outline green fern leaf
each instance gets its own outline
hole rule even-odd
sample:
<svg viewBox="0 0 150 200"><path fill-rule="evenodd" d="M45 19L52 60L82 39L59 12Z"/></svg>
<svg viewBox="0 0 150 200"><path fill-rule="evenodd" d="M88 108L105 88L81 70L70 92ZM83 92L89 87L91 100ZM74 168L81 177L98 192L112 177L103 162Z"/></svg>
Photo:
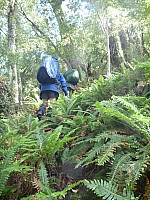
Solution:
<svg viewBox="0 0 150 200"><path fill-rule="evenodd" d="M49 181L47 171L43 162L40 162L40 170L38 172L38 177L40 178L41 182L39 185L39 188L46 194L48 194L50 200L52 199L51 192L49 185Z"/></svg>
<svg viewBox="0 0 150 200"><path fill-rule="evenodd" d="M11 172L13 172L10 169L8 173L7 168L9 168L12 164L15 154L16 150L16 148L10 148L6 151L4 159L0 161L0 197L1 195L3 190L6 184Z"/></svg>
<svg viewBox="0 0 150 200"><path fill-rule="evenodd" d="M79 185L80 185L80 184L85 182L85 180L81 180L79 181L69 185L64 189L62 191L54 192L53 191L52 196L56 198L57 197L65 197L65 196L69 190L70 190Z"/></svg>
<svg viewBox="0 0 150 200"><path fill-rule="evenodd" d="M117 191L118 187L114 185L113 185L109 182L107 182L103 180L99 181L94 179L95 180L87 181L85 183L86 187L92 190L98 197L102 197L103 199L110 200L134 200L138 198L135 198L133 193L129 191L124 190L122 194L117 194Z"/></svg>
<svg viewBox="0 0 150 200"><path fill-rule="evenodd" d="M107 143L107 147L109 144L109 146L110 147L106 148L106 150L102 152L100 156L98 156L98 158L96 160L97 164L101 166L103 166L106 162L110 161L110 157L111 159L114 155L114 151L115 152L117 147L118 147L116 144L112 143Z"/></svg>

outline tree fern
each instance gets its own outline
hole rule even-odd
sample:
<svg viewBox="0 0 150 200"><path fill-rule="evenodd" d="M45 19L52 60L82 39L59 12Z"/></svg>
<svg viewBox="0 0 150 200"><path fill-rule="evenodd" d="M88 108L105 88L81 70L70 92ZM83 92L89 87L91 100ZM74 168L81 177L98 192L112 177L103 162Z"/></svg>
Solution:
<svg viewBox="0 0 150 200"><path fill-rule="evenodd" d="M112 184L112 183L101 180L100 181L98 180L92 180L90 181L86 181L85 183L86 187L93 191L98 197L102 197L103 199L110 200L135 200L139 198L135 198L133 193L129 191L126 191L125 188L121 194L118 193L118 186Z"/></svg>

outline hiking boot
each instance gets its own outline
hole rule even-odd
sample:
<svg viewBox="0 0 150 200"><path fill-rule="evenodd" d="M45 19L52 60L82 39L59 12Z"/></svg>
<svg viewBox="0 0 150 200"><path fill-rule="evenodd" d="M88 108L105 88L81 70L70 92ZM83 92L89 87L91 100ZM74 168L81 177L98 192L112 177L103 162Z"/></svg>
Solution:
<svg viewBox="0 0 150 200"><path fill-rule="evenodd" d="M50 117L52 116L52 108L49 107L47 110L47 115L45 116Z"/></svg>
<svg viewBox="0 0 150 200"><path fill-rule="evenodd" d="M44 116L46 112L46 106L45 105L41 105L38 111L37 112L37 116L40 121L42 118L42 116Z"/></svg>

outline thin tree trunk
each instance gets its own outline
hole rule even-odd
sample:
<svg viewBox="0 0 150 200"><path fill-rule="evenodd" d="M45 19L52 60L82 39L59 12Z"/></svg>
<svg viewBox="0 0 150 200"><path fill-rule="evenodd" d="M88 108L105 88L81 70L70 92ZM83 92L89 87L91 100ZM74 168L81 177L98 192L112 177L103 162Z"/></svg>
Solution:
<svg viewBox="0 0 150 200"><path fill-rule="evenodd" d="M22 105L23 97L22 86L22 82L20 74L20 71L18 69L18 78L19 92L19 104Z"/></svg>
<svg viewBox="0 0 150 200"><path fill-rule="evenodd" d="M102 30L106 37L107 43L106 47L107 49L107 70L106 74L107 72L107 76L108 78L111 74L111 70L110 63L111 65L110 52L110 43L109 39L110 35L109 30L109 18L105 19L107 18L103 18L103 21L100 15L99 16L99 12L97 15L98 15L100 21L99 25L100 24Z"/></svg>
<svg viewBox="0 0 150 200"><path fill-rule="evenodd" d="M14 57L15 55L15 48L16 50L15 41L15 10L15 0L9 0L8 11L8 43L9 55L10 71L10 83L12 83L14 87L14 97L15 103L19 103L19 90L18 81L17 72L17 68Z"/></svg>
<svg viewBox="0 0 150 200"><path fill-rule="evenodd" d="M109 38L109 34L107 34L107 60L108 58L107 63L107 76L110 76L111 73L110 68L110 45L109 47L110 43Z"/></svg>
<svg viewBox="0 0 150 200"><path fill-rule="evenodd" d="M128 60L125 59L124 51L123 51L120 39L119 35L116 36L117 42L117 44L119 53L118 57L119 56L121 60L120 60L122 64L122 67L125 68L123 67L124 65L127 69L128 68L134 69L130 63L129 64ZM123 69L121 69L123 70L125 69Z"/></svg>

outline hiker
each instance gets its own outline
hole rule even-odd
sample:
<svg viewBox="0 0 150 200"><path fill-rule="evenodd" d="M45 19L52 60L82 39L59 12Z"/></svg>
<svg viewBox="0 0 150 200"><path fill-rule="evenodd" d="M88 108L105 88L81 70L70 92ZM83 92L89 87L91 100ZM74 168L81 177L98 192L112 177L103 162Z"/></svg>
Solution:
<svg viewBox="0 0 150 200"><path fill-rule="evenodd" d="M78 89L77 85L75 85L71 83L66 82L68 83L67 84L68 94L70 94L74 92L74 91L78 91Z"/></svg>
<svg viewBox="0 0 150 200"><path fill-rule="evenodd" d="M64 78L65 78L67 83L67 87L69 94L73 93L74 91L78 91L78 89L77 85L79 81L79 72L75 69L71 69L67 70L64 74Z"/></svg>
<svg viewBox="0 0 150 200"><path fill-rule="evenodd" d="M65 96L68 96L68 93L66 81L63 75L60 73L59 68L59 64L58 59L54 57L49 55L43 54L41 63L37 73L37 79L40 84L40 99L42 100L42 104L37 112L37 116L41 121L42 116L48 114L46 115L50 117L52 113L52 109L50 106L48 109L48 102L52 103L52 104L56 102L58 98L60 93L59 86L61 86L63 93L64 91Z"/></svg>

